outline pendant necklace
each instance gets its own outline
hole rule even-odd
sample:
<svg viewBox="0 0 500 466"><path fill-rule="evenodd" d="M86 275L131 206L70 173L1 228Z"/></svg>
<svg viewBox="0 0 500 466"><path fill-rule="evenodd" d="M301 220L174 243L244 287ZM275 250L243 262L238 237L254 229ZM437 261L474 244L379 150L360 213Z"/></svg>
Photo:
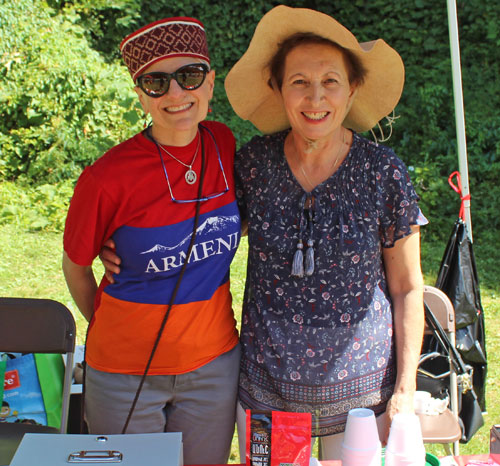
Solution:
<svg viewBox="0 0 500 466"><path fill-rule="evenodd" d="M185 181L190 185L194 184L197 180L197 174L192 168L198 154L199 149L200 145L200 141L201 137L199 131L197 133L198 137L198 141L195 153L190 165L183 162L176 157L172 154L161 144L157 143L162 150L172 158L182 165L188 169L185 174Z"/></svg>
<svg viewBox="0 0 500 466"><path fill-rule="evenodd" d="M346 143L345 132L345 130L343 130L342 139L337 155L332 164L329 171L333 173L335 170L337 166L338 161L339 161L342 150L342 149ZM300 169L305 179L311 187L313 190L315 186L311 181L310 181L302 165L302 164L299 165Z"/></svg>

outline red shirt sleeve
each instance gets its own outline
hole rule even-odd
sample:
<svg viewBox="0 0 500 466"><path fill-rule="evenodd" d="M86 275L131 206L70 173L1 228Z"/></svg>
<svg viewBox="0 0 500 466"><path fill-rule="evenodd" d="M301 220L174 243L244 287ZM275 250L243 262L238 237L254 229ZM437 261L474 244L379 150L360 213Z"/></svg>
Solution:
<svg viewBox="0 0 500 466"><path fill-rule="evenodd" d="M109 229L116 207L111 197L103 188L103 183L95 177L92 171L92 167L88 167L84 171L77 182L67 215L63 242L65 251L73 262L79 265L86 266L90 265L98 254L104 242L110 235Z"/></svg>

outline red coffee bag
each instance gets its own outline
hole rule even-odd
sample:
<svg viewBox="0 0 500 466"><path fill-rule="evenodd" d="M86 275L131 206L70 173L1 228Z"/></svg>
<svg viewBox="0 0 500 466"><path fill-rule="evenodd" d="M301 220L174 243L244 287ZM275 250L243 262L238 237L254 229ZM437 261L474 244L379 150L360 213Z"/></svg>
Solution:
<svg viewBox="0 0 500 466"><path fill-rule="evenodd" d="M311 453L311 413L300 413L273 411L267 412L252 410L246 410L246 466L308 466Z"/></svg>

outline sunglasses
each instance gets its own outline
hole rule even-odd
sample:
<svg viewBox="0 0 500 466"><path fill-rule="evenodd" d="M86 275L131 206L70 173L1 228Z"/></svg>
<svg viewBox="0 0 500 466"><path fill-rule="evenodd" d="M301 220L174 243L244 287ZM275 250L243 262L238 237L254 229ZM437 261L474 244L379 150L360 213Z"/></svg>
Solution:
<svg viewBox="0 0 500 466"><path fill-rule="evenodd" d="M208 66L201 63L196 64L190 64L183 66L172 73L160 72L153 72L140 75L136 80L136 85L146 93L149 97L158 98L164 95L168 92L172 77L182 89L190 91L199 88L203 83L209 70Z"/></svg>

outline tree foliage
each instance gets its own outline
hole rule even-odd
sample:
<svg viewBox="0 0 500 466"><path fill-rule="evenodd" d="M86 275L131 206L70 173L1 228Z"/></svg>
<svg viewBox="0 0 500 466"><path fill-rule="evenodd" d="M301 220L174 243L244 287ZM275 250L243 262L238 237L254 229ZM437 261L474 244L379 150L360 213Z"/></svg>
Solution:
<svg viewBox="0 0 500 466"><path fill-rule="evenodd" d="M53 182L77 176L83 167L98 157L106 149L130 133L130 124L124 124L124 118L135 106L135 93L121 66L117 64L107 64L98 52L89 47L83 28L76 23L78 16L57 14L40 1L20 0L15 2L4 2L0 7L0 142L1 146L0 173L4 179L26 178L36 183ZM137 114L134 110L130 116L137 122Z"/></svg>
<svg viewBox="0 0 500 466"><path fill-rule="evenodd" d="M212 117L225 122L233 129L240 145L257 132L250 123L241 121L233 112L224 93L223 81L230 68L247 48L256 24L264 13L279 3L316 9L331 15L345 25L363 42L382 37L401 54L406 66L406 82L389 143L407 164L422 201L423 211L432 220L425 234L444 239L458 213L459 199L447 184L449 174L458 169L447 9L445 0L415 0L411 3L392 0L302 0L278 2L267 0L160 0L153 2L138 0L4 0L0 5L0 176L7 180L25 177L33 184L73 178L108 147L140 128L140 118L128 74L120 62L119 43L124 36L149 22L168 16L196 16L206 25L213 68L217 75ZM500 175L500 117L499 113L500 39L500 3L480 0L457 0L468 148L473 225L480 234L492 239L499 226L495 208L500 191L497 181Z"/></svg>

